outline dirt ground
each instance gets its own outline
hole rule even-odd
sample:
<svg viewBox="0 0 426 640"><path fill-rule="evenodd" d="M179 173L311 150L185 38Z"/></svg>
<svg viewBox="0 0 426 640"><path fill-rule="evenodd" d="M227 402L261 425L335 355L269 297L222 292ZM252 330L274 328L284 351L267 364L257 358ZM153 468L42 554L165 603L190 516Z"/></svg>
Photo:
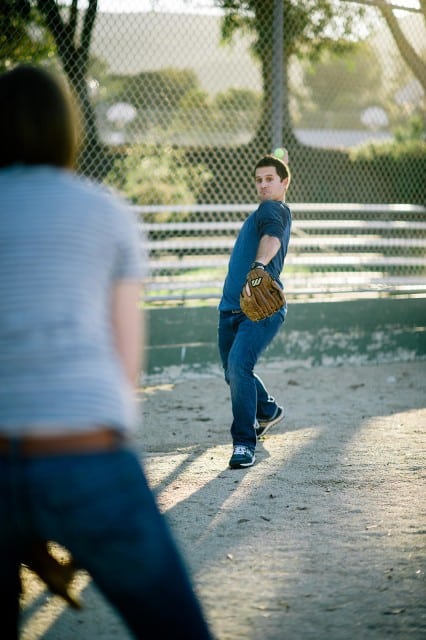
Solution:
<svg viewBox="0 0 426 640"><path fill-rule="evenodd" d="M142 421L135 440L153 489L179 543L216 640L424 640L426 636L426 518L425 447L426 405L426 361L310 368L273 362L261 365L257 370L278 400L285 405L286 419L258 442L256 466L245 470L230 470L227 465L231 452L229 428L231 418L229 395L219 367L192 376L173 369L145 382L139 398ZM44 590L32 574L25 573L22 640L128 640L129 634L84 573L79 575L74 586L85 604L82 612L74 612Z"/></svg>

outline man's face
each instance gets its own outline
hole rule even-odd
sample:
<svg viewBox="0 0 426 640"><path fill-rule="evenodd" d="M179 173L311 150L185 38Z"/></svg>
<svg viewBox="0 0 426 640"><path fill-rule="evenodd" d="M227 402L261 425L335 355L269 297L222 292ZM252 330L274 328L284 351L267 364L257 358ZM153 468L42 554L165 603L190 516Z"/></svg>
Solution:
<svg viewBox="0 0 426 640"><path fill-rule="evenodd" d="M258 196L260 201L271 200L282 201L284 198L288 182L288 178L281 180L274 166L269 167L260 167L255 170L255 183Z"/></svg>

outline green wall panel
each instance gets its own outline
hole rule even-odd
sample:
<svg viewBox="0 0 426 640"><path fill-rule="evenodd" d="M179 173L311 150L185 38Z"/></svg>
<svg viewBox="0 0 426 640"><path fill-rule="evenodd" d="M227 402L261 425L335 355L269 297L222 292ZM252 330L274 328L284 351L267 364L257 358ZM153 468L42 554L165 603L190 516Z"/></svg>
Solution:
<svg viewBox="0 0 426 640"><path fill-rule="evenodd" d="M301 361L309 365L335 364L352 361L358 363L426 358L426 298L390 298L327 302L294 303L290 305L285 324L263 357L291 361ZM189 369L200 369L219 364L216 342L218 313L215 307L166 308L147 309L148 341L146 352L146 368L148 373L158 373L169 366L182 366Z"/></svg>

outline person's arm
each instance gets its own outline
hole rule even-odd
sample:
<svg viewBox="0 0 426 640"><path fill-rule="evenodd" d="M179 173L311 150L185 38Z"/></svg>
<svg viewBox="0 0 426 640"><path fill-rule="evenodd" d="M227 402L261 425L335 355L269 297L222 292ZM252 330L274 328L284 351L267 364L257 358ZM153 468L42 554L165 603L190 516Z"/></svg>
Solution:
<svg viewBox="0 0 426 640"><path fill-rule="evenodd" d="M141 291L141 284L133 280L125 280L117 282L113 289L111 314L112 324L115 342L118 354L129 382L133 387L137 382L142 365L145 330L143 313L138 308Z"/></svg>
<svg viewBox="0 0 426 640"><path fill-rule="evenodd" d="M259 262L266 266L270 262L280 249L281 245L280 240L276 237L268 235L264 235L261 239L259 243L258 248L256 255L255 262Z"/></svg>
<svg viewBox="0 0 426 640"><path fill-rule="evenodd" d="M279 250L281 245L280 240L274 236L264 235L259 242L258 249L256 254L255 263L261 263L264 267L269 263ZM247 282L245 286L246 295L251 296L251 290Z"/></svg>

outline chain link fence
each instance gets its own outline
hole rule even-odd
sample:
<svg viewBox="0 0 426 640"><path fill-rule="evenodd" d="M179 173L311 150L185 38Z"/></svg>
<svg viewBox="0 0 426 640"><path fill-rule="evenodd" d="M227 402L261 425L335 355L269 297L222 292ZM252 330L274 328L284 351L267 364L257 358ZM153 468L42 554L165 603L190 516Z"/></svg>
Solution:
<svg viewBox="0 0 426 640"><path fill-rule="evenodd" d="M376 292L424 291L426 267L426 123L426 10L424 2L345 1L251 0L156 0L133 3L129 0L104 2L0 0L0 71L20 61L41 63L65 76L77 98L86 133L78 170L121 191L135 206L148 237L151 265L148 300L154 303L218 298L231 248L241 222L256 205L252 169L259 157L282 145L288 150L292 181L287 197L294 214L294 234L284 276L287 290L298 296Z"/></svg>

